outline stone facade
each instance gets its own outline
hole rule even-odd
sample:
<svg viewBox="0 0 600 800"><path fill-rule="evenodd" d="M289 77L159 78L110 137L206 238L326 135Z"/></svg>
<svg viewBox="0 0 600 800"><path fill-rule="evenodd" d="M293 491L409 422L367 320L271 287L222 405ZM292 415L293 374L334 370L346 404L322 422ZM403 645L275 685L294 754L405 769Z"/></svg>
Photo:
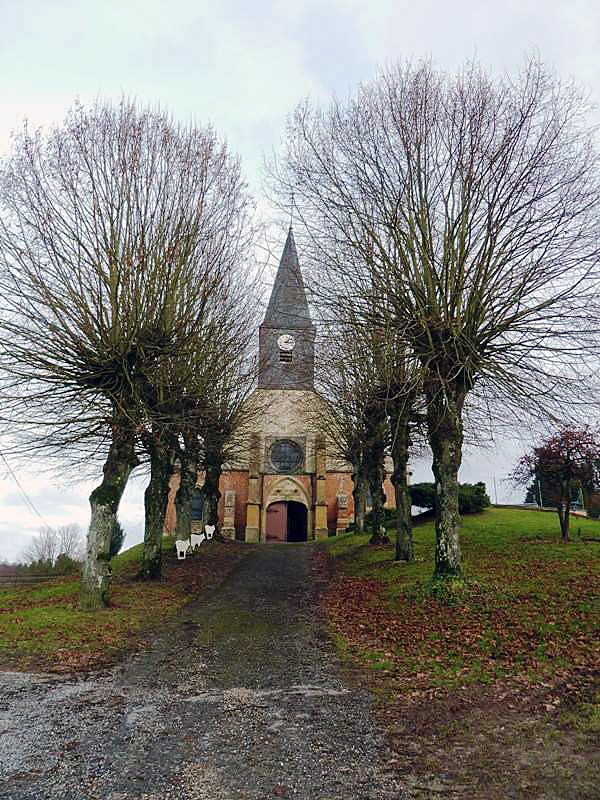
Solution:
<svg viewBox="0 0 600 800"><path fill-rule="evenodd" d="M223 536L251 542L280 541L298 541L325 537L343 531L354 518L352 466L335 459L333 442L327 439L327 407L314 388L314 347L315 331L310 316L292 232L290 228L265 318L259 330L259 364L258 387L249 400L248 427L241 436L235 461L224 468L220 483L221 497L218 508L219 526ZM175 528L174 499L179 480L176 474L172 482L165 528L169 532ZM384 487L388 506L393 506L394 494L388 478ZM203 484L203 475L199 475L198 486Z"/></svg>

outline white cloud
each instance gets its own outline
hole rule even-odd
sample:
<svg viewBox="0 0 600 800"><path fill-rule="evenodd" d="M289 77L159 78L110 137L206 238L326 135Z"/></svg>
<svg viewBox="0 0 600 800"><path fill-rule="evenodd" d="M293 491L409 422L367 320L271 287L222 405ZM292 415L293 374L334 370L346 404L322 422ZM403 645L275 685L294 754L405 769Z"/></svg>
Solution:
<svg viewBox="0 0 600 800"><path fill-rule="evenodd" d="M93 488L92 483L83 483L78 485L68 484L59 476L55 479L18 470L16 474L28 497L39 515L33 511L10 476L0 477L0 559L18 560L31 540L38 532L41 525L56 527L71 523L78 523L85 532L89 524L89 495ZM144 479L134 477L129 483L124 494L118 515L127 535L127 547L143 540L143 497Z"/></svg>
<svg viewBox="0 0 600 800"><path fill-rule="evenodd" d="M59 122L76 96L86 102L98 96L117 99L124 93L145 102L163 104L180 120L210 121L240 154L253 187L258 191L261 154L280 144L286 116L305 94L321 100L334 92L344 95L358 80L372 78L377 66L398 58L431 56L439 67L453 70L473 55L492 70L514 69L533 47L562 73L586 83L599 100L600 5L594 0L508 0L502 4L489 0L423 1L417 4L390 0L309 0L291 3L280 0L224 0L220 5L177 0L167 6L158 0L105 0L98 2L22 0L19 4L3 2L0 35L0 68L3 78L0 93L0 154L8 149L10 132L27 116L35 126ZM87 526L89 485L74 486L42 476L20 473L20 478L45 519L51 524L74 522ZM0 555L18 556L42 521L14 496L17 490L9 478L0 482ZM467 452L461 476L463 480L487 479L511 468L518 446L506 444L506 455ZM124 496L120 514L131 543L140 537L143 515L141 503L142 482L134 479Z"/></svg>

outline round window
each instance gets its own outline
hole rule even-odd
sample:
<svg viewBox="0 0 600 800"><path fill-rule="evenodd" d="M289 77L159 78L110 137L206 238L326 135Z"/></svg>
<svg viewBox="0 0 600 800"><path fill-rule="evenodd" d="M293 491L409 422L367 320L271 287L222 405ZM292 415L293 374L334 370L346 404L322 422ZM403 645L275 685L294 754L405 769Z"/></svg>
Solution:
<svg viewBox="0 0 600 800"><path fill-rule="evenodd" d="M277 472L286 473L295 472L302 462L303 458L303 452L300 446L295 442L288 440L280 440L272 445L270 452L270 459L273 466Z"/></svg>

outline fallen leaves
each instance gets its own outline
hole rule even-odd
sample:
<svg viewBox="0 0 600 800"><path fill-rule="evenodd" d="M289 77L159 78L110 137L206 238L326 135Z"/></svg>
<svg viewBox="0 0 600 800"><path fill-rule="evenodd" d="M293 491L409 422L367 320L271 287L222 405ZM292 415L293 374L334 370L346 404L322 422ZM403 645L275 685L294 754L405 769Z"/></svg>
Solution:
<svg viewBox="0 0 600 800"><path fill-rule="evenodd" d="M125 653L135 651L147 644L144 636L158 627L187 603L219 584L249 549L236 543L212 543L203 550L202 557L178 561L173 553L165 552L163 556L163 578L155 582L141 582L135 579L138 565L129 552L124 554L127 560L126 567L114 575L111 596L111 607L96 614L79 611L78 606L78 580L57 579L45 583L43 588L29 587L0 591L2 606L0 613L0 669L19 669L49 671L61 674L68 674L106 666Z"/></svg>
<svg viewBox="0 0 600 800"><path fill-rule="evenodd" d="M393 586L398 579L386 566L393 562L393 548L388 548L386 562L381 554L358 555L360 565L352 575L352 562L347 554L341 559L337 573L322 598L322 607L331 627L344 642L348 652L381 673L393 676L393 683L402 691L493 681L511 675L533 675L536 680L561 668L570 669L589 666L600 657L600 564L586 552L566 551L559 559L553 546L546 553L515 547L514 542L507 536L506 547L496 545L493 553L485 546L469 549L469 566L477 576L475 588L458 607L448 607L425 593L416 591L402 572L400 591ZM333 558L329 569L335 570L337 564Z"/></svg>

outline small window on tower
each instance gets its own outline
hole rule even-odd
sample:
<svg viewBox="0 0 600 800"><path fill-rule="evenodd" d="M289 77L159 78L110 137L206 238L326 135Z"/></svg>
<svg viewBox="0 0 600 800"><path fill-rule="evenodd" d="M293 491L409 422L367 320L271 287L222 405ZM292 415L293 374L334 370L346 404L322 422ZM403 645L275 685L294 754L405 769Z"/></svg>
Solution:
<svg viewBox="0 0 600 800"><path fill-rule="evenodd" d="M291 351L287 351L280 349L279 352L279 358L280 362L284 362L288 363L292 361L292 353Z"/></svg>

